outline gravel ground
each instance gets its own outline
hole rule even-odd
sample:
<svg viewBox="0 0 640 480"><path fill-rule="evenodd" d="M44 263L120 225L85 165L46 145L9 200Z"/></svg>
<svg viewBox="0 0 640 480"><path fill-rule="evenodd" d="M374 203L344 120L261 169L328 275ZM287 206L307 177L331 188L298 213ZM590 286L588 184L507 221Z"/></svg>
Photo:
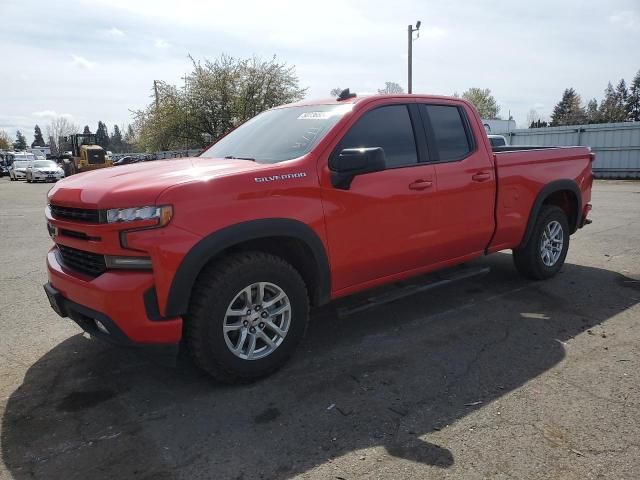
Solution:
<svg viewBox="0 0 640 480"><path fill-rule="evenodd" d="M109 347L85 337L71 321L57 317L49 307L41 286L46 280L44 257L51 244L42 216L48 185L31 185L0 179L0 398L1 478L92 479L110 478L187 479L356 479L453 478L538 479L640 478L640 229L640 182L595 182L593 224L573 236L566 265L557 277L545 282L526 282L513 271L510 254L497 254L472 263L474 267L491 267L491 273L346 316L337 315L363 299L347 299L314 312L306 340L290 363L276 375L250 386L231 387L214 384L185 360L172 369L133 352ZM398 286L368 294L377 298Z"/></svg>

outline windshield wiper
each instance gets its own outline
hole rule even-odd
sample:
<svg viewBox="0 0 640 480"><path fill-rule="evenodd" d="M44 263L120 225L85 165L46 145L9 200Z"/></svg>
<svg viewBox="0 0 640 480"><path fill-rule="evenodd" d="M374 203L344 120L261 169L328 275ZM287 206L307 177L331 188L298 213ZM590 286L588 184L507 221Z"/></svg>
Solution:
<svg viewBox="0 0 640 480"><path fill-rule="evenodd" d="M255 158L247 157L241 157L230 155L228 155L223 158L228 159L239 159L243 160L254 161L255 163L256 159Z"/></svg>

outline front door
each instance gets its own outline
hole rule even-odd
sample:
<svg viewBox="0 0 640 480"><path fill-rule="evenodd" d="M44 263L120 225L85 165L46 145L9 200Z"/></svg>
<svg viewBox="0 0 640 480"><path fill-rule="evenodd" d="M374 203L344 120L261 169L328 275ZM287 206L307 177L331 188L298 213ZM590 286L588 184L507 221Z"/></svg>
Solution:
<svg viewBox="0 0 640 480"><path fill-rule="evenodd" d="M437 187L433 165L422 161L424 147L416 146L416 133L422 125L416 105L395 103L373 107L363 113L353 122L331 154L335 155L345 148L380 147L385 151L387 170L356 176L347 190L337 189L332 186L327 162L322 162L321 180L323 201L332 269L332 289L337 291L417 268L430 262L428 246L432 235L434 212L432 200Z"/></svg>

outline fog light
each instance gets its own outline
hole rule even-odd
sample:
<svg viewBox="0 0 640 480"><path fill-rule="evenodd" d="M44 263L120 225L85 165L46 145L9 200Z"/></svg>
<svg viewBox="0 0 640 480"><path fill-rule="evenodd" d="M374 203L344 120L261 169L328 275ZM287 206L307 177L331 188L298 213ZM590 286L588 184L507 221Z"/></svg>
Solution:
<svg viewBox="0 0 640 480"><path fill-rule="evenodd" d="M102 332L106 334L109 334L109 332L107 328L105 327L103 323L98 320L94 320L96 327Z"/></svg>
<svg viewBox="0 0 640 480"><path fill-rule="evenodd" d="M106 267L114 269L151 269L152 267L151 259L148 257L140 257L118 256L110 256L106 255L105 258Z"/></svg>

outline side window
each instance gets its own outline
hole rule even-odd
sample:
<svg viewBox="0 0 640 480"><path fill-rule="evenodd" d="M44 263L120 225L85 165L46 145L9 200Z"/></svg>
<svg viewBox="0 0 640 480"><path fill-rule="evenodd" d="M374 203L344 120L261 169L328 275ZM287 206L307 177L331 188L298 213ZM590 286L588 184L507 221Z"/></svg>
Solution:
<svg viewBox="0 0 640 480"><path fill-rule="evenodd" d="M448 161L461 159L471 151L471 147L460 111L456 106L432 105L425 105L433 133L435 137L435 141L440 161Z"/></svg>
<svg viewBox="0 0 640 480"><path fill-rule="evenodd" d="M390 105L373 109L365 114L353 125L340 142L340 149L348 148L381 147L385 153L387 164L390 168L412 164L416 164L418 160L413 129L408 110L405 105Z"/></svg>

